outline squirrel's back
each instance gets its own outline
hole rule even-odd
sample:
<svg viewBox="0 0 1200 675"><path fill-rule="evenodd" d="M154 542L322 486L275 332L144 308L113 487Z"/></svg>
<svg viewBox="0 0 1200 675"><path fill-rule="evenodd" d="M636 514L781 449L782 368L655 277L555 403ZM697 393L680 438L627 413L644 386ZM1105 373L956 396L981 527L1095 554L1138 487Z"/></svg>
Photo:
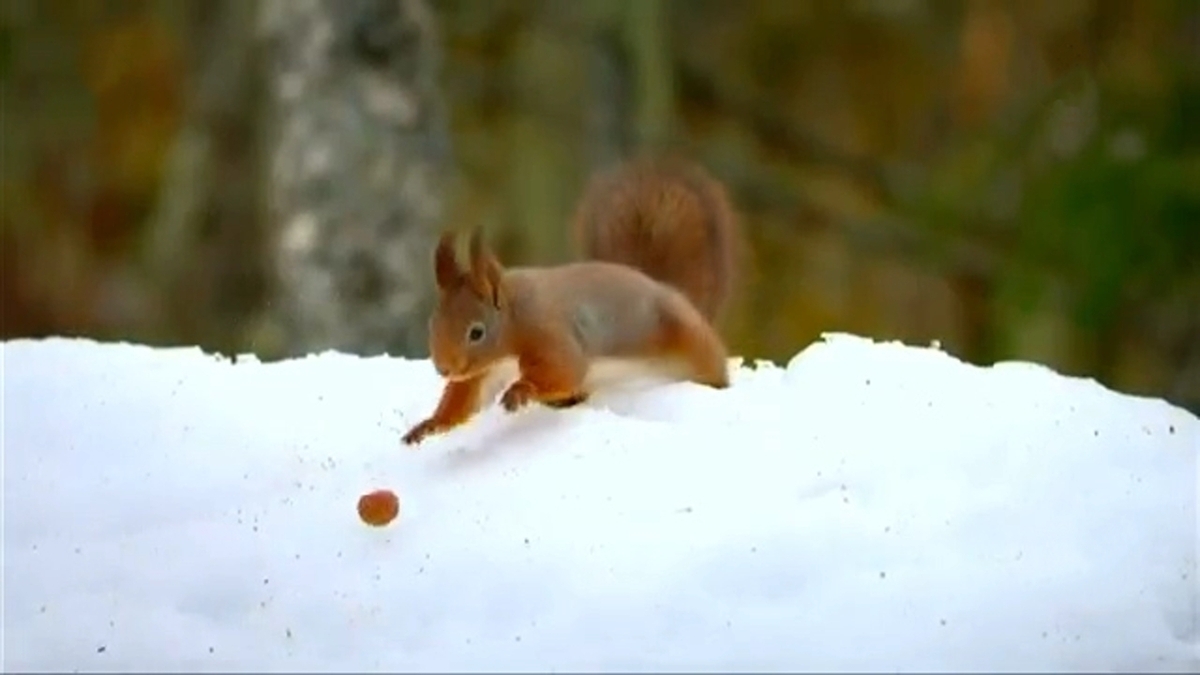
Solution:
<svg viewBox="0 0 1200 675"><path fill-rule="evenodd" d="M739 225L724 186L699 165L675 159L639 158L597 173L588 183L574 216L573 227L577 244L584 259L608 261L635 267L649 276L681 291L709 321L718 322L733 294L741 243Z"/></svg>

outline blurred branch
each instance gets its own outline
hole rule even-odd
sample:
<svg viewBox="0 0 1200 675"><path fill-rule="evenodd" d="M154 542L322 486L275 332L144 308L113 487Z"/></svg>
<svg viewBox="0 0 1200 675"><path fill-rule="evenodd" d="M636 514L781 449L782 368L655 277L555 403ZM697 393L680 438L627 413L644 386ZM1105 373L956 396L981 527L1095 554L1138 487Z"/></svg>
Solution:
<svg viewBox="0 0 1200 675"><path fill-rule="evenodd" d="M987 222L967 213L952 214L953 222L938 228L920 208L913 208L895 189L897 169L876 158L846 152L786 120L772 105L719 84L715 78L686 63L679 62L680 80L689 95L705 102L711 107L742 121L773 152L783 156L785 165L816 166L834 170L868 192L878 204L881 215L866 217L815 211L802 189L798 193L794 181L779 180L771 170L742 162L721 172L748 206L792 215L791 222L800 223L823 221L839 229L857 249L892 253L927 265L943 273L992 279L1019 262L1023 267L1052 280L1065 281L1063 266L1050 256L1020 249L1012 227L986 227ZM1010 111L1017 120L1008 143L993 143L998 153L985 173L984 183L990 185L998 168L1019 163L1043 129L1047 115L1064 96L1090 81L1076 70ZM927 188L917 187L918 194Z"/></svg>
<svg viewBox="0 0 1200 675"><path fill-rule="evenodd" d="M584 135L587 150L585 164L588 171L613 163L625 155L633 144L628 128L633 96L631 80L631 66L617 29L607 24L601 24L587 38L588 104L585 108ZM590 0L597 4L607 4L602 0Z"/></svg>
<svg viewBox="0 0 1200 675"><path fill-rule="evenodd" d="M666 24L665 0L625 0L624 9L625 42L628 46L632 72L636 74L635 105L635 140L640 147L659 148L671 138L674 119L674 104L675 96L671 50Z"/></svg>
<svg viewBox="0 0 1200 675"><path fill-rule="evenodd" d="M871 188L882 198L888 197L884 172L879 161L869 156L860 156L840 150L816 135L789 123L771 104L756 97L739 93L729 86L723 86L713 75L681 60L676 60L675 67L680 87L685 96L708 102L714 107L745 123L774 152L780 153L790 161L801 164L818 164L837 168Z"/></svg>
<svg viewBox="0 0 1200 675"><path fill-rule="evenodd" d="M570 95L571 90L585 91L586 60L583 55L575 52L554 33L552 27L538 21L524 27L515 35L511 64L512 82L520 91L518 97L531 105L510 107L512 165L508 173L509 188L514 197L511 205L515 220L525 235L527 253L532 259L548 263L559 257L566 248L566 237L559 217L569 209L571 169L575 164L573 148L563 140L577 137L576 133L559 135L548 131L545 122L547 115L556 111L578 129L583 112L582 97Z"/></svg>
<svg viewBox="0 0 1200 675"><path fill-rule="evenodd" d="M150 217L151 225L148 229L147 254L148 273L157 285L171 285L181 271L180 262L196 241L201 207L210 190L209 178L211 159L211 150L208 133L195 119L186 122L175 142L168 159L155 211Z"/></svg>
<svg viewBox="0 0 1200 675"><path fill-rule="evenodd" d="M924 263L939 272L950 274L966 274L987 278L995 276L1006 262L1005 254L994 249L992 244L967 235L935 235L909 218L889 211L873 217L856 217L818 212L811 206L803 193L797 193L792 185L783 183L769 170L740 165L736 168L725 167L721 172L734 192L739 195L742 208L782 215L784 220L798 227L816 227L821 223L837 228L854 249L865 252L892 255Z"/></svg>
<svg viewBox="0 0 1200 675"><path fill-rule="evenodd" d="M188 48L187 78L192 84L183 123L169 155L145 243L145 268L159 291L162 310L171 316L171 323L190 341L200 341L226 349L237 349L242 343L241 326L257 307L261 295L264 260L258 214L257 163L254 139L258 133L255 111L259 84L253 33L255 5L235 0L217 0L186 5L185 31Z"/></svg>

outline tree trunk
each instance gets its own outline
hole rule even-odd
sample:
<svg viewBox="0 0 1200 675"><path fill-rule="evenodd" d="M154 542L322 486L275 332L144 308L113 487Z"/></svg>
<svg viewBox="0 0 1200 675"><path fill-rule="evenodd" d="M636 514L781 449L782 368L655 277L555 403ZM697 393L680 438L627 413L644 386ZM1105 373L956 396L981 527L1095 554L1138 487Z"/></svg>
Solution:
<svg viewBox="0 0 1200 675"><path fill-rule="evenodd" d="M437 84L441 53L434 17L425 0L262 0L262 27L265 33L272 108L266 127L271 151L267 196L269 217L277 235L275 313L290 355L330 349L362 354L424 355L432 286L430 253L443 210L442 185L449 159L447 121Z"/></svg>

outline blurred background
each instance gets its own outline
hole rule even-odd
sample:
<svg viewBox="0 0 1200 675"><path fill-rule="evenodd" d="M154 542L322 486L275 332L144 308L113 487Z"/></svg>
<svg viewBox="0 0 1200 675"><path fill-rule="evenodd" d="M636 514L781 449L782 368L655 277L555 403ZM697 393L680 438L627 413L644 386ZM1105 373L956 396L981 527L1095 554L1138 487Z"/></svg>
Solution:
<svg viewBox="0 0 1200 675"><path fill-rule="evenodd" d="M1187 0L254 0L5 0L0 28L0 93L3 97L2 319L4 337L70 335L258 354L263 360L325 349L422 357L432 284L430 249L441 228L483 226L507 263L555 263L571 256L565 225L589 173L631 153L667 149L700 160L731 189L752 245L751 274L724 329L735 353L784 362L826 330L941 347L975 364L1026 358L1133 393L1161 396L1200 413L1200 4Z"/></svg>

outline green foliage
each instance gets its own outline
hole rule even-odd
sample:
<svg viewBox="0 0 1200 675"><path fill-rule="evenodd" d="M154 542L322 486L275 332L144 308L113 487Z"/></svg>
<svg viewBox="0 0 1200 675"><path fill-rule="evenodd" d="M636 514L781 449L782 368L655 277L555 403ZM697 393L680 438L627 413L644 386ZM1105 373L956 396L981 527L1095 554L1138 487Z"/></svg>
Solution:
<svg viewBox="0 0 1200 675"><path fill-rule="evenodd" d="M1030 175L1018 223L1020 255L1047 264L1070 279L1075 290L1075 318L1081 327L1091 331L1106 331L1118 319L1123 302L1168 291L1184 275L1194 272L1200 259L1200 239L1196 230L1200 215L1200 159L1192 131L1184 121L1188 105L1175 105L1175 95L1160 101L1149 102L1142 111L1103 99L1099 109L1116 111L1103 114L1098 130L1080 152ZM1174 89L1185 97L1196 97L1195 87Z"/></svg>
<svg viewBox="0 0 1200 675"><path fill-rule="evenodd" d="M1066 289L1074 326L1094 336L1108 333L1118 324L1124 306L1168 293L1200 270L1200 116L1200 82L1182 68L1163 67L1164 81L1135 93L1087 73L1064 79L1030 108L1026 118L1009 125L1013 131L992 128L952 143L930 166L924 188L899 208L933 235L932 250L940 251L959 238L986 243L998 262L997 302L1021 315L1035 310L1051 286ZM1058 137L1073 134L1084 139L1076 146ZM1063 115L1074 116L1074 128L1064 130Z"/></svg>

